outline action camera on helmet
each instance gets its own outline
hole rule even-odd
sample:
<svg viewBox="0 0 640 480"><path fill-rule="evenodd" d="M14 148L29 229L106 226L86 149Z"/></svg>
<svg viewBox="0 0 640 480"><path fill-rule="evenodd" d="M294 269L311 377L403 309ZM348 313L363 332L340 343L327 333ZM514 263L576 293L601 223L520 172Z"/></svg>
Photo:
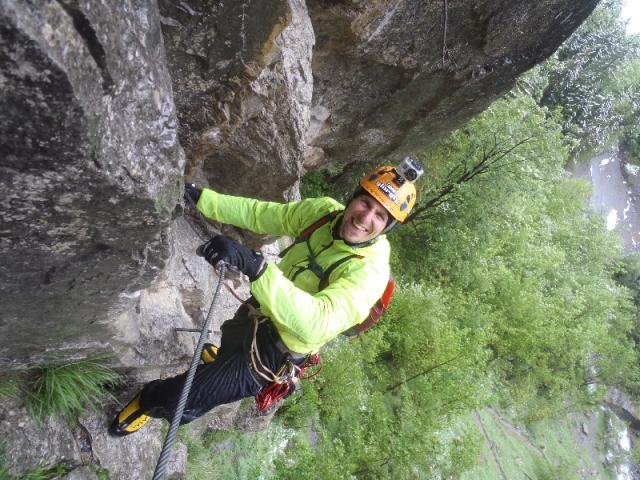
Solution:
<svg viewBox="0 0 640 480"><path fill-rule="evenodd" d="M396 169L397 173L405 180L413 183L425 172L420 162L414 159L407 155L402 162Z"/></svg>

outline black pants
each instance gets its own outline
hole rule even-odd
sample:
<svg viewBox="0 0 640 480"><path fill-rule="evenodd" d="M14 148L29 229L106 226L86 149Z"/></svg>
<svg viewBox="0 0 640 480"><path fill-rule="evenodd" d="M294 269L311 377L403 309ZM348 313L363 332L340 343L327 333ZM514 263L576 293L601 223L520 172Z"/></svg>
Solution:
<svg viewBox="0 0 640 480"><path fill-rule="evenodd" d="M246 397L254 396L268 383L253 370L249 354L254 326L253 321L248 317L249 309L243 304L236 313L233 319L225 321L221 327L222 335L220 349L214 362L198 366L186 405L181 423L188 423L204 414L214 407L223 404L233 402ZM152 416L170 419L177 406L187 373L163 380L157 380L146 384L142 391L140 400L142 408L149 410ZM276 347L278 333L269 321L259 325L256 339L262 363L272 371L277 372L287 360L287 355Z"/></svg>

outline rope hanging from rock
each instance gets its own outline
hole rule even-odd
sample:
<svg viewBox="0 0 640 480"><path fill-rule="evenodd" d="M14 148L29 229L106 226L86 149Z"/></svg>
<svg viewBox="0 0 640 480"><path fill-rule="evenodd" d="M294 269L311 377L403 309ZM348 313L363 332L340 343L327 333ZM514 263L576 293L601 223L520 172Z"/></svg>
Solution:
<svg viewBox="0 0 640 480"><path fill-rule="evenodd" d="M176 410L173 415L169 430L166 437L160 456L153 475L153 480L163 480L170 455L184 411L195 374L212 319L213 313L215 309L221 288L224 282L225 270L225 265L221 261L219 280L205 321L200 333L199 339L192 359L190 368L187 375Z"/></svg>

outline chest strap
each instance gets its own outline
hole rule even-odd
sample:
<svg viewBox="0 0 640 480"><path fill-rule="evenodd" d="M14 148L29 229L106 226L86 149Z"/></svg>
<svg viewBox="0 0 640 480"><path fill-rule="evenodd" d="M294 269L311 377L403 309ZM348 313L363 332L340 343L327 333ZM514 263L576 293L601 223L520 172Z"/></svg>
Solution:
<svg viewBox="0 0 640 480"><path fill-rule="evenodd" d="M329 283L329 278L332 272L338 267L352 258L357 258L362 259L362 256L355 254L351 254L339 259L328 267L326 270L322 268L313 252L310 241L311 235L318 229L324 225L333 221L343 210L337 210L331 212L317 220L303 230L290 246L285 249L280 253L280 257L284 257L292 247L300 243L305 242L307 246L308 253L307 258L309 263L307 268L319 278L319 284L318 289L319 291L327 287ZM330 246L329 244L325 249Z"/></svg>

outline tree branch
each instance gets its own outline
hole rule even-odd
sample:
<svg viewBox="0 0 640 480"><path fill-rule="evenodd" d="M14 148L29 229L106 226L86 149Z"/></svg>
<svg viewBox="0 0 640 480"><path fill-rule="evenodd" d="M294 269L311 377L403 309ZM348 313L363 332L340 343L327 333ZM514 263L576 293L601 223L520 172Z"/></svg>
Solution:
<svg viewBox="0 0 640 480"><path fill-rule="evenodd" d="M418 373L413 375L405 380L396 383L386 388L385 392L389 392L394 390L407 383L421 376L426 375L439 368L453 362L457 359L463 355L461 353L445 361L428 368Z"/></svg>
<svg viewBox="0 0 640 480"><path fill-rule="evenodd" d="M507 149L500 149L498 143L496 134L494 132L493 139L493 144L487 152L487 144L482 144L482 158L470 168L465 159L462 167L458 165L451 169L445 177L446 184L435 192L432 197L413 211L408 217L405 223L421 220L424 212L430 209L435 208L448 200L457 185L461 185L471 180L477 176L487 172L492 168L498 168L497 164L504 159L518 147L530 141L533 137L528 137L515 143ZM457 174L461 167L461 173Z"/></svg>

